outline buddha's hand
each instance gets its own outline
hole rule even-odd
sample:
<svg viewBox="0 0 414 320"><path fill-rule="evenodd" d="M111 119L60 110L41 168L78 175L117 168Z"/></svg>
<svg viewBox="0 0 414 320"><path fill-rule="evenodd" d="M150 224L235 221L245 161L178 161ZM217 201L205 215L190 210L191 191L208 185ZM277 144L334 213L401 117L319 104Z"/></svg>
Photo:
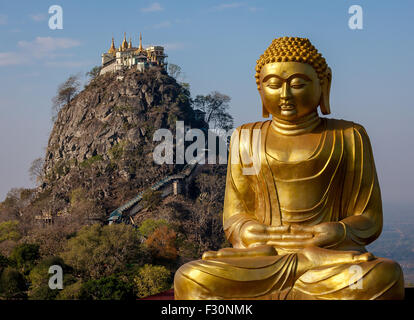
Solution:
<svg viewBox="0 0 414 320"><path fill-rule="evenodd" d="M205 260L221 258L231 258L246 257L269 256L273 256L277 255L277 251L271 246L264 245L262 246L258 246L251 248L224 248L217 251L208 251L203 254L202 259Z"/></svg>
<svg viewBox="0 0 414 320"><path fill-rule="evenodd" d="M245 223L241 230L241 239L243 243L246 247L252 247L265 245L269 245L273 246L277 243L289 242L292 241L298 244L297 247L299 248L303 247L302 242L311 239L313 235L311 232L304 231L300 229L292 229L290 225L284 226L271 226L265 225L255 221L250 221Z"/></svg>
<svg viewBox="0 0 414 320"><path fill-rule="evenodd" d="M291 232L296 233L302 232L306 234L312 234L311 238L298 241L294 239L283 240L279 240L272 243L271 244L277 247L292 248L297 248L301 246L314 246L322 248L334 248L340 245L341 242L345 240L346 235L345 224L338 222L325 222L317 225L311 226L301 226L295 225L291 226Z"/></svg>
<svg viewBox="0 0 414 320"><path fill-rule="evenodd" d="M313 226L308 226L299 228L305 232L309 232L313 234L313 238L307 241L311 245L323 248L332 248L338 246L341 242L345 240L346 234L346 228L344 224L339 222L326 222Z"/></svg>

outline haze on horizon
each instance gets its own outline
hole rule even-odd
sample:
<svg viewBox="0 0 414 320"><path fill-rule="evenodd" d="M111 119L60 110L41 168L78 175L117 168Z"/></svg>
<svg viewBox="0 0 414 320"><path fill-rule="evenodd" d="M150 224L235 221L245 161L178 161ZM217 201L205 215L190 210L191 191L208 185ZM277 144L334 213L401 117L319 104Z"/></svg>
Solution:
<svg viewBox="0 0 414 320"><path fill-rule="evenodd" d="M0 6L0 151L0 202L4 199L8 191L14 187L34 187L29 178L28 169L35 158L43 157L51 127L51 98L55 95L57 86L72 74L84 74L96 65L100 65L100 54L108 49L113 35L118 47L125 31L135 46L142 31L144 46L152 44L165 46L169 63L180 65L184 73L182 80L190 83L192 95L205 94L217 90L232 97L230 113L235 117L235 125L261 120L261 106L254 79L255 62L275 37L283 36L308 37L326 59L333 72L333 81L331 91L331 117L349 120L363 124L371 138L383 199L387 211L404 211L408 215L414 203L412 185L414 179L412 138L414 134L414 114L411 79L413 71L412 54L414 50L412 13L414 9L414 3L407 1L391 2L359 1L364 14L363 30L351 30L348 26L349 17L348 8L355 3L351 1L297 1L293 3L277 1L179 1L124 1L123 6L95 1L56 1L63 9L63 30L50 30L48 25L50 1L10 1Z"/></svg>

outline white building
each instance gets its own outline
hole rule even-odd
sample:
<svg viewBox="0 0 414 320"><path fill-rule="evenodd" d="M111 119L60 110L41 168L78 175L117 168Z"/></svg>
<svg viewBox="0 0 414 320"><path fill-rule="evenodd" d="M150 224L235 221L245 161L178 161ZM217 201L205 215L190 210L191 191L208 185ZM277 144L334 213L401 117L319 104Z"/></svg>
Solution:
<svg viewBox="0 0 414 320"><path fill-rule="evenodd" d="M115 46L113 37L110 49L106 52L102 54L102 67L100 73L101 75L108 72L114 72L120 70L128 69L134 67L141 71L152 66L159 66L167 68L167 64L166 60L167 56L164 52L164 47L160 46L151 46L144 49L142 45L142 36L140 33L140 40L138 48L132 46L131 37L128 43L126 40L126 34L124 34L124 38L122 43L117 50Z"/></svg>

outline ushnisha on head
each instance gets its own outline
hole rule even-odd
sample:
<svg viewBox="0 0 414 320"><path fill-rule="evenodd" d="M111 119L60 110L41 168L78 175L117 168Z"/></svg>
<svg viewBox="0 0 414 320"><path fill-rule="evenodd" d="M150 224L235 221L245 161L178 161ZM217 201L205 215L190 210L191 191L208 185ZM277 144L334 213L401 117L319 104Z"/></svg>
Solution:
<svg viewBox="0 0 414 320"><path fill-rule="evenodd" d="M308 39L295 37L281 37L283 38L274 39L270 45L257 61L255 77L258 89L262 99L263 107L263 116L268 117L269 113L278 119L284 121L298 121L312 113L316 112L319 105L323 114L330 114L329 95L331 80L331 70L323 57L311 43Z"/></svg>

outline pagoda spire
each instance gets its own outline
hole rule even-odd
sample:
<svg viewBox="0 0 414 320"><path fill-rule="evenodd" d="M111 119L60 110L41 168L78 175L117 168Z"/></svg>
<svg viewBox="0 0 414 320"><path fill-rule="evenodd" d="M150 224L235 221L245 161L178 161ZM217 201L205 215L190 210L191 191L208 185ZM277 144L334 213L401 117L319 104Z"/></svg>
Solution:
<svg viewBox="0 0 414 320"><path fill-rule="evenodd" d="M116 53L116 50L114 42L114 37L112 37L112 40L110 48L108 51L108 53L112 53L112 54Z"/></svg>
<svg viewBox="0 0 414 320"><path fill-rule="evenodd" d="M126 32L124 32L124 38L122 43L122 47L123 49L127 49L128 47L128 43L126 39Z"/></svg>
<svg viewBox="0 0 414 320"><path fill-rule="evenodd" d="M139 45L138 51L140 52L144 51L142 44L142 35L140 32Z"/></svg>
<svg viewBox="0 0 414 320"><path fill-rule="evenodd" d="M131 36L129 39L128 48L132 48L132 41Z"/></svg>

